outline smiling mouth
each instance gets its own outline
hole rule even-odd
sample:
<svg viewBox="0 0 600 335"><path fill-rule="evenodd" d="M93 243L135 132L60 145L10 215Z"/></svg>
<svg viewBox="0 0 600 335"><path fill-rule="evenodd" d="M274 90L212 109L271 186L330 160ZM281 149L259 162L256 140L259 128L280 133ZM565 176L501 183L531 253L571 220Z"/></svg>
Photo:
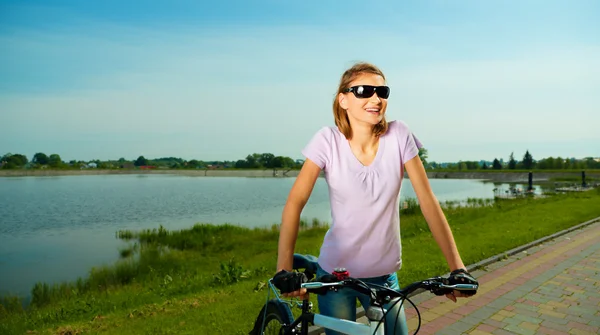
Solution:
<svg viewBox="0 0 600 335"><path fill-rule="evenodd" d="M367 112L375 115L379 115L380 113L380 109L376 108L367 108L366 110Z"/></svg>

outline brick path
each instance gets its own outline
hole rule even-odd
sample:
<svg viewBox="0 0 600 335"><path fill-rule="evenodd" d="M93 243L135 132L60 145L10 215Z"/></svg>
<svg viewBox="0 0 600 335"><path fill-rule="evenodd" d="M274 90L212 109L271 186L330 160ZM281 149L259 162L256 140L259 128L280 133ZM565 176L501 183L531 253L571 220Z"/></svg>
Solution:
<svg viewBox="0 0 600 335"><path fill-rule="evenodd" d="M477 295L468 299L459 299L456 304L444 297L434 297L430 294L421 294L412 299L421 313L422 323L419 334L497 334L600 334L600 221L585 228L570 233L488 266L484 269L472 272L481 285ZM407 315L409 319L410 333L414 333L417 325L414 308L407 303Z"/></svg>

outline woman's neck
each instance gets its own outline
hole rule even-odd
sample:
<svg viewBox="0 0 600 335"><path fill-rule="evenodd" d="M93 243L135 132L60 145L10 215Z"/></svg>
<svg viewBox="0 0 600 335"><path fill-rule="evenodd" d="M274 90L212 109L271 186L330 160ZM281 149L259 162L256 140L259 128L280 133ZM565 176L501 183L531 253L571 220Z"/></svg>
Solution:
<svg viewBox="0 0 600 335"><path fill-rule="evenodd" d="M373 126L369 125L358 125L352 128L352 137L349 141L352 145L354 147L365 153L373 152L377 150L379 142L379 138L373 134Z"/></svg>

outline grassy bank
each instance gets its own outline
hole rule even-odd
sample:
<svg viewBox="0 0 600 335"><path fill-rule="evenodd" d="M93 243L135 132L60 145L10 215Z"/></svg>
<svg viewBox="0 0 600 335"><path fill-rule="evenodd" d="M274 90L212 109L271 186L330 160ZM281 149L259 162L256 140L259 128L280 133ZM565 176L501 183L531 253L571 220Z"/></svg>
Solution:
<svg viewBox="0 0 600 335"><path fill-rule="evenodd" d="M88 277L75 282L52 286L39 284L33 289L31 305L24 311L17 297L3 297L0 309L0 334L22 334L30 331L40 334L77 334L85 332L119 334L246 334L266 297L265 282L274 271L278 235L277 226L267 229L249 229L231 226L197 225L184 231L168 231L161 228L139 232L121 231L118 236L131 242L131 249L120 251L124 258L114 266L93 269ZM493 203L472 200L467 206L450 205L446 209L446 213L465 263L470 264L590 219L600 216L600 190L588 192L558 195L540 199L501 200ZM403 268L399 273L400 284L404 284L426 277L447 272L445 262L414 202L402 215ZM318 250L327 226L317 221L304 222L296 248L297 252L318 255Z"/></svg>
<svg viewBox="0 0 600 335"><path fill-rule="evenodd" d="M293 169L232 169L76 169L0 169L0 177L57 176L79 176L102 175L147 175L152 174L192 176L223 177L278 177L285 176L292 177L298 174L299 170Z"/></svg>
<svg viewBox="0 0 600 335"><path fill-rule="evenodd" d="M489 168L487 169L480 169L470 170L466 169L462 170L454 169L440 168L435 169L428 169L428 171L435 172L456 172L467 173L471 172L492 173L530 173L528 172L537 173L577 173L581 174L581 171L586 171L586 173L600 173L600 169L591 169L587 168L579 169L575 169L571 168L567 169L540 169L536 168L530 169L503 169L497 170Z"/></svg>

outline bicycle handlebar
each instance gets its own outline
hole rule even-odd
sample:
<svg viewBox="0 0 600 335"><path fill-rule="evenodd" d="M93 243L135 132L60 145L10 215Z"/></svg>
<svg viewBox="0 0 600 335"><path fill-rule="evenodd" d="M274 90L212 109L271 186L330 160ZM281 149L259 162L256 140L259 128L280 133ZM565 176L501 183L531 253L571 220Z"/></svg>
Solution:
<svg viewBox="0 0 600 335"><path fill-rule="evenodd" d="M470 291L468 295L475 294L479 286L478 284L450 283L455 281L454 279L441 277L434 277L412 283L399 290L393 289L389 287L370 283L368 284L359 279L348 276L348 272L344 271L336 271L332 274L327 274L308 282L293 284L295 285L300 284L300 287L306 289L308 293L325 294L331 290L336 290L344 287L349 288L366 295L371 299L372 307L375 308L386 306L391 303L391 307L386 307L386 310L381 317L371 315L370 319L374 320L379 322L375 330L380 327L388 312L393 309L396 304L400 303L401 308L406 300L414 307L419 321L415 335L421 327L421 317L417 307L410 299L408 295L419 289L423 289L429 291L438 296L451 293L455 290L460 291ZM308 299L304 299L302 305L303 313L308 313ZM289 327L294 328L301 322L308 322L304 319L299 318ZM310 273L309 279L313 277L315 273ZM304 281L308 277L304 277Z"/></svg>
<svg viewBox="0 0 600 335"><path fill-rule="evenodd" d="M310 282L301 284L301 287L307 289L307 291L319 294L324 289L335 289L344 287L348 287L365 294L375 293L376 296L384 294L392 298L404 298L416 290L421 288L429 291L437 295L442 295L453 292L454 290L463 291L472 291L478 289L478 285L470 284L456 284L450 285L447 278L439 277L435 277L412 283L400 290L393 290L386 287L375 285L368 285L357 279L349 277L340 281L335 277L329 275L325 275Z"/></svg>
<svg viewBox="0 0 600 335"><path fill-rule="evenodd" d="M400 294L406 296L411 293L420 288L427 290L437 295L442 295L453 292L454 290L461 291L473 291L478 289L478 285L472 284L448 284L448 279L441 277L434 277L421 281L415 282L400 290Z"/></svg>

